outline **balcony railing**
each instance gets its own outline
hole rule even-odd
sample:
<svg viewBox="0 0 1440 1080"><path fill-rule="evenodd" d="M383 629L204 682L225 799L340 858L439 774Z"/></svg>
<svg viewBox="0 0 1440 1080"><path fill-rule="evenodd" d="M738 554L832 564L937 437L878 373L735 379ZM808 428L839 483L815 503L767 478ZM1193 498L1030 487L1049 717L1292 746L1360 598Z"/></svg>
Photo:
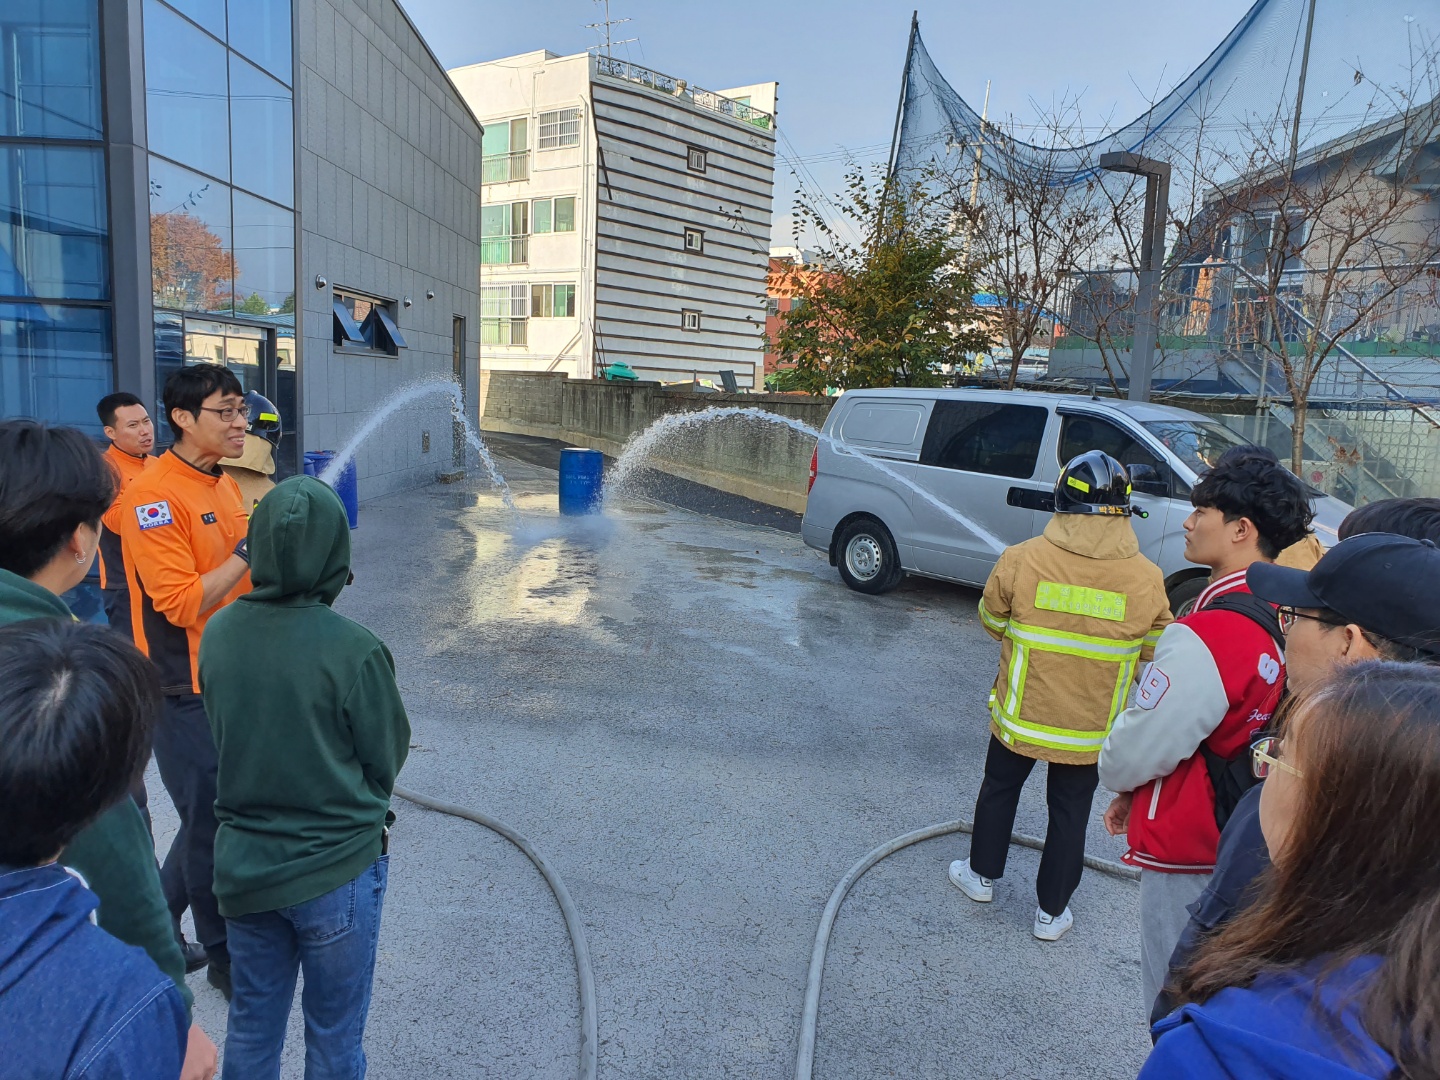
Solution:
<svg viewBox="0 0 1440 1080"><path fill-rule="evenodd" d="M528 235L520 236L481 238L481 265L504 265L523 264L528 262Z"/></svg>
<svg viewBox="0 0 1440 1080"><path fill-rule="evenodd" d="M775 124L772 115L749 105L707 90L692 86L682 79L677 79L628 62L597 55L597 72L602 75L644 86L658 93L686 100L696 106L766 130L771 130Z"/></svg>
<svg viewBox="0 0 1440 1080"><path fill-rule="evenodd" d="M486 156L482 158L482 184L502 183L529 180L529 150L523 150L504 154Z"/></svg>

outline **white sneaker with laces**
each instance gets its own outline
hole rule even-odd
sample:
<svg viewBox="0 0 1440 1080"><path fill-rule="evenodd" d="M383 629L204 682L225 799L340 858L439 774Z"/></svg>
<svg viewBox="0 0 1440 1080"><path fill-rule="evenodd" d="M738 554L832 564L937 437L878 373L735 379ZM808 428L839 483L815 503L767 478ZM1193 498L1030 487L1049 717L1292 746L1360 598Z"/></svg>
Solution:
<svg viewBox="0 0 1440 1080"><path fill-rule="evenodd" d="M993 880L976 874L971 868L968 859L951 862L948 872L949 880L972 900L981 903L987 903L993 901Z"/></svg>
<svg viewBox="0 0 1440 1080"><path fill-rule="evenodd" d="M1037 907L1033 929L1033 934L1037 939L1045 941L1056 941L1067 933L1073 926L1073 916L1071 911L1068 907L1058 916L1051 916L1042 909Z"/></svg>

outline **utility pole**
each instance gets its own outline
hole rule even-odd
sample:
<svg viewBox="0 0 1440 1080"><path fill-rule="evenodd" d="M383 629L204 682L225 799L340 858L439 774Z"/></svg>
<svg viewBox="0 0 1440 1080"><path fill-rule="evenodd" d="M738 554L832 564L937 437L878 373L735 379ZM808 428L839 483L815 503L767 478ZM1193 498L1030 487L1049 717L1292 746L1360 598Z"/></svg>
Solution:
<svg viewBox="0 0 1440 1080"><path fill-rule="evenodd" d="M967 223L962 255L964 261L968 266L970 248L975 222L975 212L978 201L979 186L981 178L983 149L986 144L988 113L988 103L991 87L991 81L987 80L981 117L980 136L976 143L975 160L969 197L970 217Z"/></svg>
<svg viewBox="0 0 1440 1080"><path fill-rule="evenodd" d="M1149 401L1158 328L1160 285L1165 255L1165 235L1168 216L1168 200L1171 165L1128 152L1113 152L1101 155L1100 166L1102 170L1140 175L1146 177L1146 200L1138 278L1136 319L1132 346L1128 398L1135 401Z"/></svg>

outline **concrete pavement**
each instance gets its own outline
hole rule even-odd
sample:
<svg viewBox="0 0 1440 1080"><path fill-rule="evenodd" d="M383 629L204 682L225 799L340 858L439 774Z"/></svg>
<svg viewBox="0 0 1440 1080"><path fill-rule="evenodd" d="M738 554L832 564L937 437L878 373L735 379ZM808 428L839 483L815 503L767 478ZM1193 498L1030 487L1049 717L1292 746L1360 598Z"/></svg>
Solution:
<svg viewBox="0 0 1440 1080"><path fill-rule="evenodd" d="M402 783L438 798L483 809L521 830L558 865L587 924L598 988L601 1078L789 1077L809 955L819 916L834 884L864 852L905 831L972 813L987 737L984 703L998 653L975 619L976 591L916 580L879 599L853 594L797 536L636 500L606 518L558 519L553 471L504 458L522 514L513 522L481 480L413 491L366 503L355 539L355 582L336 607L374 629L393 650L415 733ZM968 849L959 837L929 841L880 863L852 892L835 928L821 1006L816 1076L825 1080L881 1076L1134 1077L1149 1046L1139 992L1136 886L1088 871L1074 902L1076 930L1048 946L1030 938L1037 854L1017 848L992 906L973 905L946 881L946 865ZM579 1022L572 956L559 912L542 880L520 853L483 829L399 802L368 1047L373 1077L572 1077ZM1016 828L1044 834L1043 773L1036 770ZM220 1041L224 1002L196 975L197 1017ZM1091 853L1114 858L1121 848L1100 829L1101 792L1091 830ZM302 1076L298 1006L286 1055L286 1077ZM174 826L158 782L151 779L160 832Z"/></svg>

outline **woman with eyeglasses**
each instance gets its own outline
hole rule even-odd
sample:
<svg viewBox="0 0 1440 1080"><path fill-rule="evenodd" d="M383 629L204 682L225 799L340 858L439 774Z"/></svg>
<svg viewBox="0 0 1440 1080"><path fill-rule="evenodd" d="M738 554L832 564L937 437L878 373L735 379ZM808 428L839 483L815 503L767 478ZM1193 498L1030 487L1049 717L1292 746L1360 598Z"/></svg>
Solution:
<svg viewBox="0 0 1440 1080"><path fill-rule="evenodd" d="M1261 880L1258 899L1202 946L1178 980L1179 1010L1157 1024L1158 1043L1141 1074L1142 1080L1161 1077L1440 1078L1440 668L1376 661L1344 667L1293 712L1283 740L1263 739L1253 749L1253 768L1264 779L1259 815L1273 866Z"/></svg>

